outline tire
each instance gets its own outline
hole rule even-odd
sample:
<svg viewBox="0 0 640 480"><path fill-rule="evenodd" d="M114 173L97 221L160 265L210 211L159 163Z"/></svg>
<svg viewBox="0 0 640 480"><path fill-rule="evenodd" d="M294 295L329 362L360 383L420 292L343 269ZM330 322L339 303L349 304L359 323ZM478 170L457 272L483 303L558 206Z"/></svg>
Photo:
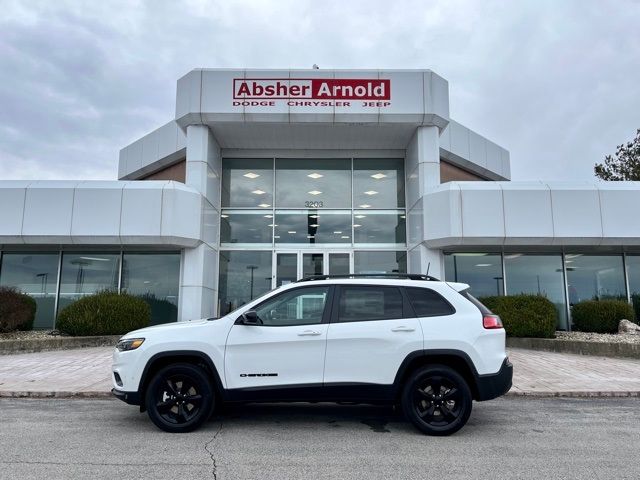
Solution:
<svg viewBox="0 0 640 480"><path fill-rule="evenodd" d="M444 436L453 434L462 428L466 423L470 416L472 408L472 397L470 389L463 377L457 372L449 367L441 365L432 365L419 368L411 373L404 386L402 394L402 405L405 416L421 431L426 434L436 436Z"/></svg>
<svg viewBox="0 0 640 480"><path fill-rule="evenodd" d="M146 409L151 420L156 426L165 431L173 433L189 432L195 430L208 420L212 413L215 401L215 394L208 376L202 368L191 364L181 363L167 366L158 371L154 376L146 389L145 400Z"/></svg>

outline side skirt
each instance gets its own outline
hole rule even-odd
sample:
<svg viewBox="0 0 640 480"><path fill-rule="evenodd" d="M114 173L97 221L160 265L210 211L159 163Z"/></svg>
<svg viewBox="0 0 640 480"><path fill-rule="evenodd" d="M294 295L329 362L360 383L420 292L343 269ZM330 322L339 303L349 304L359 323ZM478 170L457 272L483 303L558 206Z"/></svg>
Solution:
<svg viewBox="0 0 640 480"><path fill-rule="evenodd" d="M334 384L279 385L226 390L224 396L225 402L345 402L354 403L387 404L393 403L395 396L395 389L393 385L385 385L361 383L338 383Z"/></svg>

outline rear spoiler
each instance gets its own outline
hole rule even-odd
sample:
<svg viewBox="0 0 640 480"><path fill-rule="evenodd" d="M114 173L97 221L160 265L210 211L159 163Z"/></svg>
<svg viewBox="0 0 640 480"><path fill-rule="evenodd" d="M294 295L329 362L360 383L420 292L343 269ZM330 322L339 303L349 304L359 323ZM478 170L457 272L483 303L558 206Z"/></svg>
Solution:
<svg viewBox="0 0 640 480"><path fill-rule="evenodd" d="M463 283L451 282L446 282L449 286L458 292L462 292L463 291L470 288L471 287L467 284Z"/></svg>

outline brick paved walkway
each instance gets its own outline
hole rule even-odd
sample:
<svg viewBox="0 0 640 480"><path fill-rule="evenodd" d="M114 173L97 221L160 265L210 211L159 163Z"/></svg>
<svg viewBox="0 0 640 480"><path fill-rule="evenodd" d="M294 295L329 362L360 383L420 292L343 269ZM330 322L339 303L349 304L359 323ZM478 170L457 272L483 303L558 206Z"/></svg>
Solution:
<svg viewBox="0 0 640 480"><path fill-rule="evenodd" d="M510 349L509 354L514 366L514 384L511 394L588 396L593 395L640 395L640 360L596 357L519 349ZM111 388L110 375L111 347L81 349L0 356L0 396L89 395L107 395Z"/></svg>

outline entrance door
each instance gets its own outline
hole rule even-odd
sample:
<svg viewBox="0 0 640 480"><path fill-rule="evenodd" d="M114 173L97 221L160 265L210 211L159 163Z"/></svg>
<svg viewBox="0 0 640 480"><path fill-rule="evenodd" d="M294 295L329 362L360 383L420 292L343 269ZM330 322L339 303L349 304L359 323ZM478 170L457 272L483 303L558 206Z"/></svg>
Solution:
<svg viewBox="0 0 640 480"><path fill-rule="evenodd" d="M314 275L347 275L353 272L353 256L351 252L337 251L332 251L328 252L303 250L293 251L289 250L285 251L274 251L273 274L273 288L286 284L294 282L299 279Z"/></svg>

